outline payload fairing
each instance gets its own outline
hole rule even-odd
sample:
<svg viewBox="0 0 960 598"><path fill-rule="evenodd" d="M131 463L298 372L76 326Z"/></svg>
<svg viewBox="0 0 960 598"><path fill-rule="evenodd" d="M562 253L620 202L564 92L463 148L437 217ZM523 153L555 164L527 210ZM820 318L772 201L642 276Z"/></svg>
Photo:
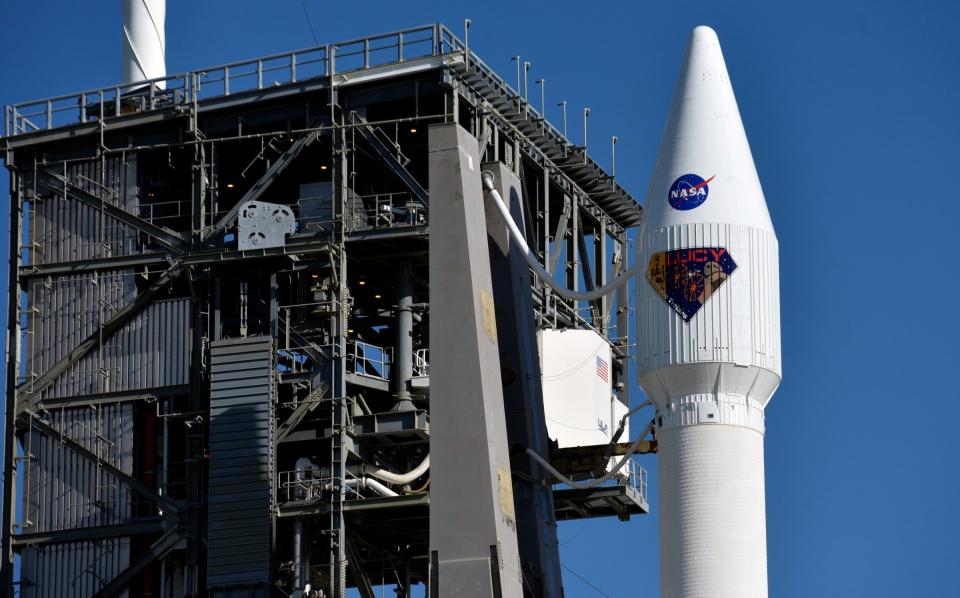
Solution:
<svg viewBox="0 0 960 598"><path fill-rule="evenodd" d="M763 446L764 409L781 380L778 245L716 34L709 27L697 27L692 33L671 106L651 184L638 251L647 281L638 283L639 384L655 403L660 458L659 473L661 569L661 593L664 598L758 598L767 596Z"/></svg>

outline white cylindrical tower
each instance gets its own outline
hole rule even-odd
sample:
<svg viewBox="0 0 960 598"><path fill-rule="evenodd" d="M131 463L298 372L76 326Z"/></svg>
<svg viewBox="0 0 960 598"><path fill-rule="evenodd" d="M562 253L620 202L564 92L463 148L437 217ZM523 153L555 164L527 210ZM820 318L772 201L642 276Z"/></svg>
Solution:
<svg viewBox="0 0 960 598"><path fill-rule="evenodd" d="M134 83L166 76L165 61L165 0L121 0L121 7L123 23L121 77L122 84ZM157 87L165 89L165 82L156 82Z"/></svg>
<svg viewBox="0 0 960 598"><path fill-rule="evenodd" d="M647 200L646 218L638 245L639 260L646 265L646 281L638 284L639 383L657 407L661 535L661 585L663 598L766 598L767 592L763 446L764 409L781 380L780 347L778 246L716 34L709 27L697 27L691 35L662 141Z"/></svg>

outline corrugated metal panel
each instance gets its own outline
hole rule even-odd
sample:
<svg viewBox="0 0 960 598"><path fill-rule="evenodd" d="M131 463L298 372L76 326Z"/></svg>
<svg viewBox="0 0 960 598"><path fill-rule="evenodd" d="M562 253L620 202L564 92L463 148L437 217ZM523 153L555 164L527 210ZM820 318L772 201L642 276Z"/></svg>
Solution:
<svg viewBox="0 0 960 598"><path fill-rule="evenodd" d="M154 301L109 339L100 350L95 351L77 362L72 371L59 378L43 396L48 398L105 392L111 392L187 384L189 380L190 329L191 305L188 298Z"/></svg>
<svg viewBox="0 0 960 598"><path fill-rule="evenodd" d="M110 580L127 567L130 559L130 540L125 538L84 542L78 542L28 547L22 551L21 586L19 597L24 598L75 598L92 596ZM125 590L120 597L129 596Z"/></svg>
<svg viewBox="0 0 960 598"><path fill-rule="evenodd" d="M30 449L24 480L23 501L29 526L22 531L32 533L123 523L133 516L134 494L107 473L66 446L37 432L28 431L26 442ZM32 547L22 553L23 588L21 594L24 598L89 596L130 564L130 542L128 538L115 538L90 542L78 542ZM48 414L51 425L126 473L132 473L134 432L132 404L85 408L63 409Z"/></svg>
<svg viewBox="0 0 960 598"><path fill-rule="evenodd" d="M130 518L132 499L130 490L122 486L110 475L66 446L38 432L29 431L28 436L30 451L24 490L27 518L33 525L24 532L43 532L82 527L123 523ZM132 473L134 444L133 405L129 404L63 409L49 413L48 420L50 425L126 473Z"/></svg>
<svg viewBox="0 0 960 598"><path fill-rule="evenodd" d="M33 248L30 259L33 264L43 264L126 255L137 252L137 231L102 214L97 209L57 195L43 194L32 203L30 214L29 233ZM65 175L78 186L99 196L107 195L118 205L137 214L138 192L136 157L130 154L125 161L120 156L108 158L103 161L95 160L70 163Z"/></svg>
<svg viewBox="0 0 960 598"><path fill-rule="evenodd" d="M119 310L132 300L136 293L135 274L127 269L96 274L83 274L55 277L31 281L28 291L30 312L27 330L27 373L37 375L48 369L66 355L81 341L96 331L101 324L107 321Z"/></svg>
<svg viewBox="0 0 960 598"><path fill-rule="evenodd" d="M76 363L44 392L43 398L49 398L187 384L189 377L190 325L191 309L189 298L156 301L143 310L98 349ZM106 274L67 276L32 282L30 287L31 317L29 324L27 371L38 375L56 363L86 337L92 334L135 296L135 275L128 271L117 271Z"/></svg>
<svg viewBox="0 0 960 598"><path fill-rule="evenodd" d="M237 590L245 595L270 581L273 525L271 509L274 483L274 373L271 337L263 336L214 342L211 347L210 449L208 515L208 587L232 588L219 594L233 596Z"/></svg>

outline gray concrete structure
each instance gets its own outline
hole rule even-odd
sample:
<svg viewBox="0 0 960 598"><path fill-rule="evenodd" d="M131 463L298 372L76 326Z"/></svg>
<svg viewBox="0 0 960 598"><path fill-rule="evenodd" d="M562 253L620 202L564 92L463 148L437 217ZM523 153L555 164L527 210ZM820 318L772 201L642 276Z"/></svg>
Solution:
<svg viewBox="0 0 960 598"><path fill-rule="evenodd" d="M528 290L531 286L530 270L516 243L512 241L500 212L487 201L485 211L496 312L508 441L515 447L531 448L547 459L551 455L546 427L533 302ZM520 451L515 450L511 468L521 475L513 476L519 546L522 568L529 587L535 595L562 596L561 571L553 498L545 472ZM520 181L507 166L499 162L483 163L483 170L493 174L496 188L509 206L515 222L525 230L522 189Z"/></svg>
<svg viewBox="0 0 960 598"><path fill-rule="evenodd" d="M431 214L430 259L431 337L431 510L430 517L431 597L502 596L506 598L522 597L512 476L507 443L496 320L480 176L481 164L476 140L456 123L430 127L429 149Z"/></svg>

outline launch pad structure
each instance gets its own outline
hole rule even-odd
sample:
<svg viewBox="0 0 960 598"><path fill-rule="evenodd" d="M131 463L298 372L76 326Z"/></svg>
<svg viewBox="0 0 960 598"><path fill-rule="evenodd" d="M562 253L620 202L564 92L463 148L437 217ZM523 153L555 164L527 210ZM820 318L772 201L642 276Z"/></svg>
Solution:
<svg viewBox="0 0 960 598"><path fill-rule="evenodd" d="M2 154L10 172L11 222L3 504L3 591L12 596L343 596L349 586L370 598L376 585L395 584L401 597L425 583L431 596L458 596L454 583L484 583L492 596L562 596L556 520L646 513L646 474L632 462L612 481L585 490L564 486L528 457L530 448L575 480L597 478L626 443L560 448L547 433L537 331L588 329L610 346L610 363L597 368L626 413L630 338L627 286L594 301L567 301L530 272L482 194L481 171L490 171L538 259L571 290L598 288L627 269L627 230L640 224L643 209L617 182L528 101L525 80L512 87L441 23L164 77L131 87L124 84L6 107Z"/></svg>

